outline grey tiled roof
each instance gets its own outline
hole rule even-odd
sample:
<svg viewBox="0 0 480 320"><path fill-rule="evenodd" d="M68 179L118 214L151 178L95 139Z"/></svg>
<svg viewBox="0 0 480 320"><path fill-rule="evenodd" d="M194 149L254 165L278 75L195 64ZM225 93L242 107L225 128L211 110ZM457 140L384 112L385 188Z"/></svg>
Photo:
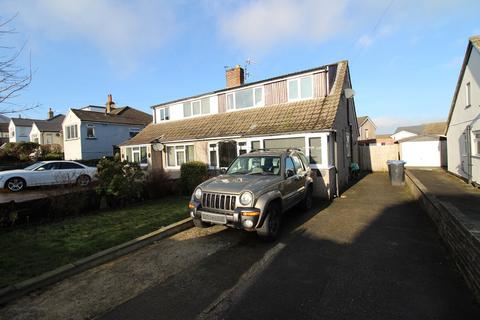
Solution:
<svg viewBox="0 0 480 320"><path fill-rule="evenodd" d="M126 124L142 125L146 125L152 121L152 117L151 115L133 108L126 106L128 107L116 108L110 113L99 112L76 109L70 109L74 114L83 121L101 122L105 123Z"/></svg>
<svg viewBox="0 0 480 320"><path fill-rule="evenodd" d="M405 131L413 133L419 135L442 135L444 134L447 123L445 122L436 122L434 123L429 123L412 126L398 127L395 131L394 133L397 133L401 131Z"/></svg>

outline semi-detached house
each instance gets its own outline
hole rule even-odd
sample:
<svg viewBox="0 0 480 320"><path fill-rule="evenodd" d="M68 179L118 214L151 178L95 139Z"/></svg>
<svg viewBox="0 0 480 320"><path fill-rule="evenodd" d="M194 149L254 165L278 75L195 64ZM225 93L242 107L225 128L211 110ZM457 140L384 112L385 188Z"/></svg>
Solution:
<svg viewBox="0 0 480 320"><path fill-rule="evenodd" d="M347 60L336 63L251 83L244 83L244 70L238 66L226 71L227 88L160 104L153 105L153 122L137 135L120 145L122 158L129 161L139 162L146 170L163 169L173 177L178 177L181 164L185 162L195 160L207 163L210 169L226 168L236 156L257 149L288 148L294 147L302 150L309 158L315 174L315 194L328 199L339 194L349 181L350 163L357 159L357 139L359 135L349 69Z"/></svg>

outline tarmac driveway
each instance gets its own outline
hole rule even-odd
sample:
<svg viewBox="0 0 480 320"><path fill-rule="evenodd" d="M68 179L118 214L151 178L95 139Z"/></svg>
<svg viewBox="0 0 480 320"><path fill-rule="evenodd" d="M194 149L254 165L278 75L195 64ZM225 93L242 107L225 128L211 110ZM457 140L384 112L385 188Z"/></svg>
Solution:
<svg viewBox="0 0 480 320"><path fill-rule="evenodd" d="M55 285L46 290L21 299L0 310L0 318L12 318L79 319L97 317L101 319L350 319L480 319L480 309L449 259L445 248L425 213L413 201L405 188L389 186L387 174L369 174L331 204L318 204L315 210L305 213L291 212L286 220L284 233L277 243L268 244L260 243L255 235L217 227L202 230L192 229L150 246L130 255L73 277Z"/></svg>

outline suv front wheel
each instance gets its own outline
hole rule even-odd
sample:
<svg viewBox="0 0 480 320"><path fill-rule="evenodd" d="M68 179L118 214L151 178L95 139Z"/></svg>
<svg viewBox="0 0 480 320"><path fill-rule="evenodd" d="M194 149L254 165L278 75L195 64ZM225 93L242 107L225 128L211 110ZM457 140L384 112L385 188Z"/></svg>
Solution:
<svg viewBox="0 0 480 320"><path fill-rule="evenodd" d="M263 240L267 241L271 241L275 240L279 233L281 224L281 211L278 205L274 204L270 204L266 212L266 218L261 227L256 230L259 237Z"/></svg>

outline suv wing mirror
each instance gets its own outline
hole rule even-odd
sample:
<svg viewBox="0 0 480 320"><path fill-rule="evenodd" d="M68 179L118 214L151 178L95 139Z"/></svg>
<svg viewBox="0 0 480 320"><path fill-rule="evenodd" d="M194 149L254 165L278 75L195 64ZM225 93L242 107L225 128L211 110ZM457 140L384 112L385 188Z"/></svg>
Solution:
<svg viewBox="0 0 480 320"><path fill-rule="evenodd" d="M294 171L291 169L287 169L286 174L287 178L291 177L295 175Z"/></svg>

